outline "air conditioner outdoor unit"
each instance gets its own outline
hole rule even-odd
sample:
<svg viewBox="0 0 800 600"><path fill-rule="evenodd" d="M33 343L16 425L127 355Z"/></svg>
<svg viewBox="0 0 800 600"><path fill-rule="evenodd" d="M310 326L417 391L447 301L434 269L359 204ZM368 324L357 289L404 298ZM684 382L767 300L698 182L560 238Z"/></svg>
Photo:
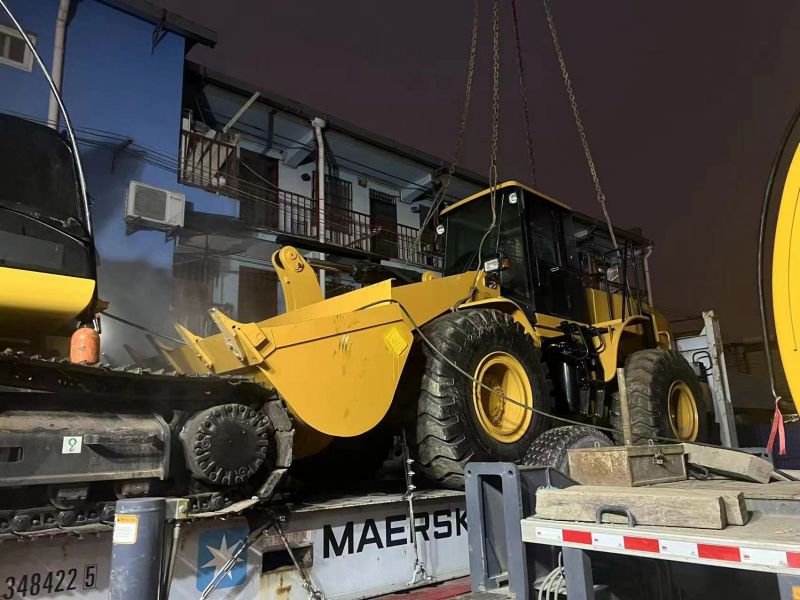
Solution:
<svg viewBox="0 0 800 600"><path fill-rule="evenodd" d="M152 228L168 230L183 226L184 222L185 200L184 194L156 187L136 181L130 181L126 200L125 217L126 222L137 221L143 221Z"/></svg>

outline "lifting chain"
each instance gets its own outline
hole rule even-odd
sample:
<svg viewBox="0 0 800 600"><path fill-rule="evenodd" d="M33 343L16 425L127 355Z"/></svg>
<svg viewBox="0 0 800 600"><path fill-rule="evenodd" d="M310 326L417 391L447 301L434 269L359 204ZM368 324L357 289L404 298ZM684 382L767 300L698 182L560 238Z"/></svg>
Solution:
<svg viewBox="0 0 800 600"><path fill-rule="evenodd" d="M480 0L474 0L470 54L467 75L462 113L453 158L449 166L445 182L436 195L426 216L418 231L414 245L419 246L423 232L432 218L438 220L438 211L440 204L444 201L460 157L466 125L470 108L473 82L477 53L477 46L479 26Z"/></svg>
<svg viewBox="0 0 800 600"><path fill-rule="evenodd" d="M552 38L555 51L558 59L565 88L571 107L588 166L595 188L597 200L601 206L614 249L618 249L618 245L606 204L606 199L602 189L590 149L587 137L581 117L559 40L557 32L548 0L542 0L548 25Z"/></svg>
<svg viewBox="0 0 800 600"><path fill-rule="evenodd" d="M530 119L527 98L526 84L523 59L520 40L518 21L517 5L516 0L512 0L511 2L516 53L517 62L525 131L527 151L531 176L531 183L532 187L536 188L536 174L534 148L532 141Z"/></svg>
<svg viewBox="0 0 800 600"><path fill-rule="evenodd" d="M491 223L484 233L478 246L477 255L478 260L475 277L465 301L472 298L477 286L483 263L483 247L485 242L497 225L496 195L498 179L497 166L497 152L499 139L500 119L500 64L499 55L500 33L500 0L494 0L492 14L492 90L491 123L492 131L489 168L490 202L492 217ZM458 307L464 301L457 303Z"/></svg>
<svg viewBox="0 0 800 600"><path fill-rule="evenodd" d="M492 132L490 156L489 179L489 184L492 189L491 194L493 209L493 214L495 210L494 205L498 178L497 169L497 153L499 138L500 100L500 63L499 59L500 17L500 5L499 0L493 0L492 27L493 38L492 45L493 50L492 63L493 70L492 105ZM493 227L494 225L494 215L493 216Z"/></svg>
<svg viewBox="0 0 800 600"><path fill-rule="evenodd" d="M477 252L477 262L476 274L467 299L472 298L477 286L483 262L483 247L485 242L497 225L496 194L498 181L497 164L497 152L499 139L500 107L500 63L499 59L500 27L500 0L493 0L492 31L493 35L492 48L492 79L491 123L492 131L490 155L489 176L490 193L489 194L492 218L489 226L485 231L480 241Z"/></svg>
<svg viewBox="0 0 800 600"><path fill-rule="evenodd" d="M307 571L297 559L290 544L281 527L279 522L275 521L273 525L279 536L296 570L300 576L302 581L302 586L305 590L310 600L325 600L325 596L322 590L315 587Z"/></svg>

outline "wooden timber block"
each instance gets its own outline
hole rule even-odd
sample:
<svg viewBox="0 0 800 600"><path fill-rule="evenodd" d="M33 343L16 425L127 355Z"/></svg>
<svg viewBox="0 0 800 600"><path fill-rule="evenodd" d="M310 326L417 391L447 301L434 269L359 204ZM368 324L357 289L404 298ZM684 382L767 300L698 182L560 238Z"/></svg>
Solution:
<svg viewBox="0 0 800 600"><path fill-rule="evenodd" d="M703 494L722 499L725 510L727 523L731 525L739 526L744 525L749 521L750 513L746 506L746 499L744 493L740 491L717 489L691 489L692 494Z"/></svg>
<svg viewBox="0 0 800 600"><path fill-rule="evenodd" d="M598 507L609 506L625 508L631 513L637 525L682 527L710 529L723 529L728 524L726 509L721 495L698 493L683 489L667 488L635 488L604 486L587 486L579 485L564 489L541 488L537 491L535 517L564 521L595 522ZM603 522L626 522L626 518L615 515L604 515Z"/></svg>
<svg viewBox="0 0 800 600"><path fill-rule="evenodd" d="M769 483L774 467L771 462L765 459L739 451L721 448L704 446L688 443L683 443L684 449L687 456L687 462L691 465L701 467L713 472L723 474L729 477L762 483Z"/></svg>
<svg viewBox="0 0 800 600"><path fill-rule="evenodd" d="M569 472L571 478L583 485L638 486L686 480L687 476L682 443L661 445L620 446L572 449L568 450Z"/></svg>

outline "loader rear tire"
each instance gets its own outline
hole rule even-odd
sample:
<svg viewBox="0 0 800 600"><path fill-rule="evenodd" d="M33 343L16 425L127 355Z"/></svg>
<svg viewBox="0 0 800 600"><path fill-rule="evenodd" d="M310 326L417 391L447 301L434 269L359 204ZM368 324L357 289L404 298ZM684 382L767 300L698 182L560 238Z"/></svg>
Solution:
<svg viewBox="0 0 800 600"><path fill-rule="evenodd" d="M505 395L537 409L550 411L552 403L550 386L540 350L518 322L503 312L492 309L467 309L441 316L422 330L438 351L424 345L426 362L418 405L414 449L423 474L444 487L463 488L465 464L470 461L495 461L520 462L533 441L546 427L546 419L530 410L508 402L474 382L477 378L502 391Z"/></svg>
<svg viewBox="0 0 800 600"><path fill-rule="evenodd" d="M625 376L633 440L634 444L646 444L650 439L669 438L684 441L708 441L708 419L702 387L691 366L678 352L659 349L650 349L632 353L625 361ZM618 392L613 393L610 423L615 430L614 437L617 443L624 444Z"/></svg>
<svg viewBox="0 0 800 600"><path fill-rule="evenodd" d="M609 438L596 428L586 425L576 426L570 425L550 429L537 437L527 452L523 460L523 464L544 467L552 467L569 476L568 450L578 448L606 447L613 446L613 442Z"/></svg>

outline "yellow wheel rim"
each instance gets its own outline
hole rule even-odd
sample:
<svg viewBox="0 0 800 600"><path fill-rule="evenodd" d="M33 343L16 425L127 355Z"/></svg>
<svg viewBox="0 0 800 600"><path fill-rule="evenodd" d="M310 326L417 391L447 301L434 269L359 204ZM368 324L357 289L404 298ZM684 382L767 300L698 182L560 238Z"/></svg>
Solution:
<svg viewBox="0 0 800 600"><path fill-rule="evenodd" d="M699 420L697 404L693 393L688 385L684 382L679 380L674 382L670 388L668 398L668 411L671 428L676 438L682 441L695 441L699 432Z"/></svg>
<svg viewBox="0 0 800 600"><path fill-rule="evenodd" d="M495 352L486 356L477 367L473 387L474 408L478 419L482 427L493 439L503 443L512 443L518 441L528 431L532 418L532 411L525 407L533 408L533 393L531 384L523 366L516 358L506 352ZM519 402L522 406L505 400L503 396Z"/></svg>

